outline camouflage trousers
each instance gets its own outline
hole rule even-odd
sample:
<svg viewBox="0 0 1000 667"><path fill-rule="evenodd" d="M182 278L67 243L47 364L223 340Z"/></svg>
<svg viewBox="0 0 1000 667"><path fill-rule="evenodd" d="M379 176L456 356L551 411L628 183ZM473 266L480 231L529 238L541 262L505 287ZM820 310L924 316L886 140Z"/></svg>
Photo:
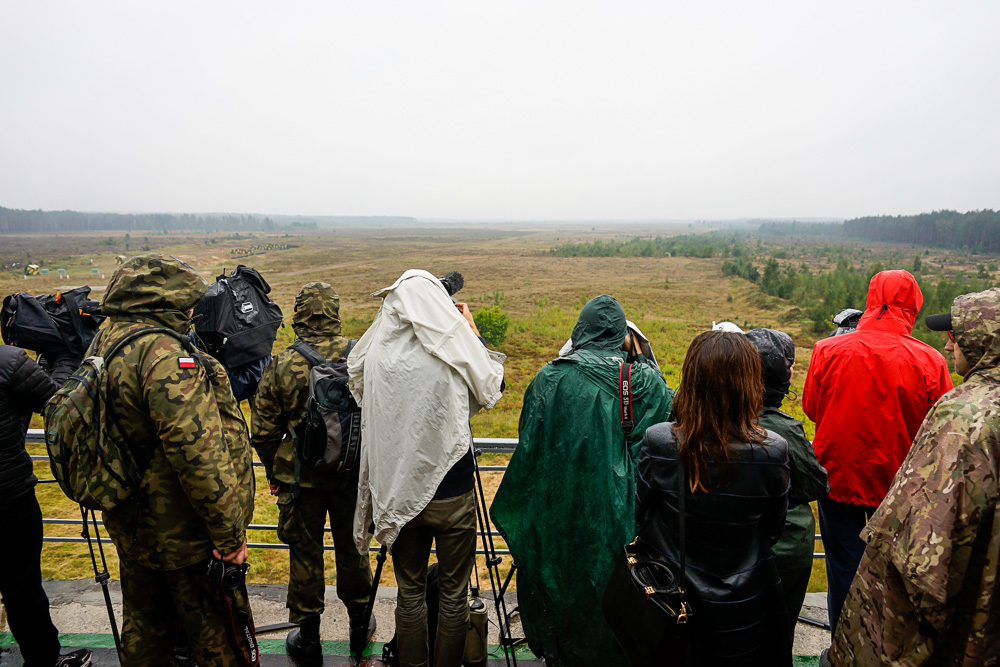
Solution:
<svg viewBox="0 0 1000 667"><path fill-rule="evenodd" d="M369 598L373 575L368 555L359 553L353 540L353 521L357 495L357 475L331 479L320 488L302 488L297 499L286 493L279 494L278 537L289 546L289 582L286 602L290 622L298 623L321 615L325 609L324 549L323 544L326 521L328 514L335 548L336 586L338 596L349 610L359 609L366 604Z"/></svg>
<svg viewBox="0 0 1000 667"><path fill-rule="evenodd" d="M154 570L123 557L119 563L123 603L122 647L119 658L123 667L139 666L172 665L171 654L176 641L183 643L185 634L196 661L201 667L229 667L243 664L229 643L226 632L229 619L213 597L206 572L207 561L173 571Z"/></svg>

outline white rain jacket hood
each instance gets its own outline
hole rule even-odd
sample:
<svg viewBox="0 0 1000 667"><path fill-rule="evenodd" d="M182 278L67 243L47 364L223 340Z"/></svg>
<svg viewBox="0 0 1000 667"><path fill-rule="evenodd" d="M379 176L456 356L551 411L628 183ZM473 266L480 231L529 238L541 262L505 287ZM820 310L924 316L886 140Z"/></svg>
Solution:
<svg viewBox="0 0 1000 667"><path fill-rule="evenodd" d="M471 448L469 418L482 408L491 409L500 397L504 355L487 350L454 305L440 281L427 271L410 269L391 286L371 294L384 300L374 322L356 345L348 358L349 388L362 409L362 440L358 502L355 514L354 537L360 551L366 554L370 538L369 527L374 520L377 541L390 547L402 527L427 507L447 471Z"/></svg>

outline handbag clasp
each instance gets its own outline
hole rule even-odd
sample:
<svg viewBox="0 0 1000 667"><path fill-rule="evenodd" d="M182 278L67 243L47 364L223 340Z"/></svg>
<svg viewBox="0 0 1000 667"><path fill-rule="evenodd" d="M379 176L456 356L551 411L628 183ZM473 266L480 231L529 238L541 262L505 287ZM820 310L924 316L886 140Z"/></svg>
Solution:
<svg viewBox="0 0 1000 667"><path fill-rule="evenodd" d="M646 586L644 590L647 600L651 598L656 592L654 588L651 586Z"/></svg>
<svg viewBox="0 0 1000 667"><path fill-rule="evenodd" d="M686 602L682 602L680 612L677 617L676 622L679 625L688 623L688 611Z"/></svg>

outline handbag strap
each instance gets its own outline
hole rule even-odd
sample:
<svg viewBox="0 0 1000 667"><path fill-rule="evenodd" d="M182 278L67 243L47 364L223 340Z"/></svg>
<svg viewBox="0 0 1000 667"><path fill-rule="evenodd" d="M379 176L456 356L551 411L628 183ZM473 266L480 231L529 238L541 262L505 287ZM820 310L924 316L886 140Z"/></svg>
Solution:
<svg viewBox="0 0 1000 667"><path fill-rule="evenodd" d="M685 530L685 523L686 513L685 509L686 483L685 468L679 454L678 449L678 489L679 523L679 535L681 578L681 585L683 586L685 577L686 557Z"/></svg>

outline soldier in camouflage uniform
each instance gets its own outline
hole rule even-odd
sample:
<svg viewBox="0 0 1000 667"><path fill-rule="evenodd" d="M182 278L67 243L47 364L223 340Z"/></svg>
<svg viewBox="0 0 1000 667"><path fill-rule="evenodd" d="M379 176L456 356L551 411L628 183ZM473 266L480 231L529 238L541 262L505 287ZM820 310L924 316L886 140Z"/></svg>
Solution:
<svg viewBox="0 0 1000 667"><path fill-rule="evenodd" d="M321 661L319 637L320 616L324 611L324 528L328 513L335 548L337 593L349 612L352 650L364 648L374 632L374 616L370 628L364 616L372 582L372 571L367 553L359 553L352 536L354 514L358 489L358 473L318 472L300 464L290 433L305 417L309 396L310 362L294 349L287 349L271 359L260 381L252 412L253 444L266 470L272 493L277 495L279 508L278 535L290 548L289 582L286 605L290 611L288 620L301 626L289 634L286 646L289 653L304 663ZM339 297L328 283L312 282L303 286L296 297L292 326L297 336L325 358L336 360L345 356L349 341L340 334Z"/></svg>
<svg viewBox="0 0 1000 667"><path fill-rule="evenodd" d="M206 565L213 552L228 562L241 564L246 556L245 531L253 514L254 488L249 437L222 366L208 356L196 360L174 336L158 333L136 338L107 362L110 380L107 407L121 438L140 462L148 458L135 499L104 513L104 522L119 554L123 607L121 662L125 667L170 664L173 630L181 626L190 640L195 659L202 667L242 665L226 637L227 618L210 593ZM145 327L166 326L184 335L191 327L190 311L206 290L207 282L185 262L167 255L149 254L132 258L115 271L101 304L110 321L94 340L89 354L100 355L128 332Z"/></svg>
<svg viewBox="0 0 1000 667"><path fill-rule="evenodd" d="M942 397L928 414L888 494L863 533L868 545L843 610L828 658L833 665L1000 665L1000 607L997 603L1000 554L1000 287L955 298L950 314L928 317L928 327L947 330L956 370L965 382Z"/></svg>

